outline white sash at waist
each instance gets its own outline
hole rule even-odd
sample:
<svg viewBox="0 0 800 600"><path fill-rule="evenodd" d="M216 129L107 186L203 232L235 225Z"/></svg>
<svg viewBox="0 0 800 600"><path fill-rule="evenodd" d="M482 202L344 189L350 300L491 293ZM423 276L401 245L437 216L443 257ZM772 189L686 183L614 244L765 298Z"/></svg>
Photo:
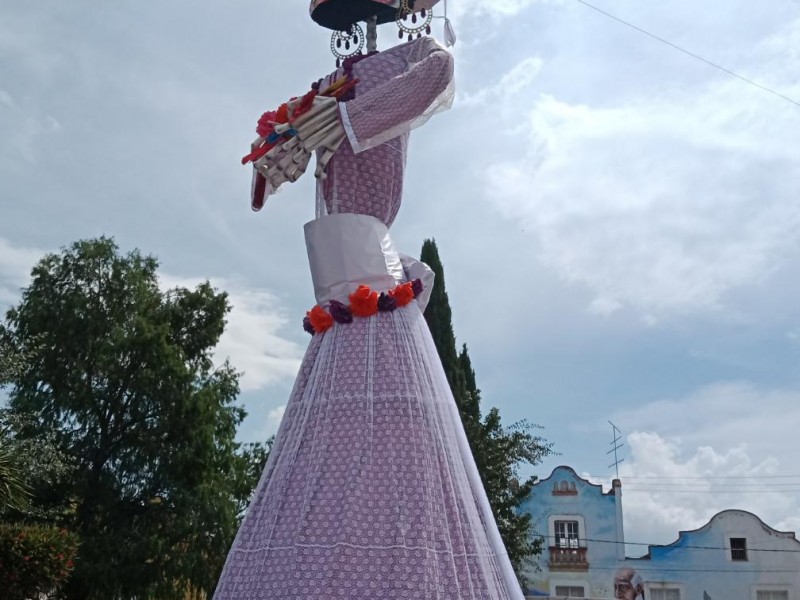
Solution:
<svg viewBox="0 0 800 600"><path fill-rule="evenodd" d="M394 247L387 227L377 218L367 215L348 213L336 213L319 218L306 224L304 228L310 267L317 303L324 306L333 299L348 304L348 296L360 285L364 284L379 292L387 291L406 280L400 256Z"/></svg>

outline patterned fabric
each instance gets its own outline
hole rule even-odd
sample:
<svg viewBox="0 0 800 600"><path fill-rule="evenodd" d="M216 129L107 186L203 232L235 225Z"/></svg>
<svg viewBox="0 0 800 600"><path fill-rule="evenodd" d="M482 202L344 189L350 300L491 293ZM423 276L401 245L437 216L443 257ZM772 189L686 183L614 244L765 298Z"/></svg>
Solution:
<svg viewBox="0 0 800 600"><path fill-rule="evenodd" d="M416 302L399 311L385 312L344 325L338 324L311 339L267 464L227 560L215 594L215 600L294 600L319 597L328 600L522 600L490 510L456 408L427 325ZM356 136L376 130L364 111L375 110L379 87L395 90L391 107L372 115L390 129L413 120L415 112L425 111L447 85L452 69L449 58L438 57L439 47L428 46L430 59L408 61L409 52L417 52L428 43L422 39L359 62L356 76L377 94L356 95L350 114ZM330 211L372 214L390 225L399 209L407 135L354 155L349 145L338 149L328 179L319 190ZM397 86L398 81L422 81L405 77L409 69L424 72L439 86Z"/></svg>
<svg viewBox="0 0 800 600"><path fill-rule="evenodd" d="M327 166L328 177L317 185L318 203L324 202L328 212L351 212L372 215L390 227L400 207L409 131L440 110L447 108L452 101L452 57L431 38L421 38L372 56L353 65L353 76L359 80L356 98L340 105L348 136ZM338 70L323 83L323 88L343 73Z"/></svg>

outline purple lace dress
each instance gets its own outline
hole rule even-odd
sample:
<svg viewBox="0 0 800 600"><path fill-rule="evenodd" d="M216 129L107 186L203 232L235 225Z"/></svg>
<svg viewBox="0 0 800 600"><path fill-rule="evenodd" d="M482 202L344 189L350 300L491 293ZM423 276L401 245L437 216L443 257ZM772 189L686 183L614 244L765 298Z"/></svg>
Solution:
<svg viewBox="0 0 800 600"><path fill-rule="evenodd" d="M267 465L230 552L214 597L218 600L290 600L321 598L328 600L441 600L522 598L489 508L438 356L419 306L414 302L396 310L338 325L311 339ZM452 57L427 37L366 58L353 66L353 75L359 79L356 97L340 107L348 137L328 165L328 178L318 185L318 212L369 214L390 227L400 206L408 131L451 102Z"/></svg>

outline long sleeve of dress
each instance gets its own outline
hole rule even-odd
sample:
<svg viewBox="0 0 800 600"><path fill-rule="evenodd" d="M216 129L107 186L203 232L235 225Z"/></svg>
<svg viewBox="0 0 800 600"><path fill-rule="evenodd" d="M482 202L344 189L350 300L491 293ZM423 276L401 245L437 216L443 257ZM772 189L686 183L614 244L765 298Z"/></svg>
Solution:
<svg viewBox="0 0 800 600"><path fill-rule="evenodd" d="M423 124L435 113L450 107L453 97L453 59L449 52L431 38L422 38L385 52L385 59L405 61L405 69L398 75L363 93L358 93L354 99L340 105L340 111L345 130L354 152L358 153L376 146Z"/></svg>

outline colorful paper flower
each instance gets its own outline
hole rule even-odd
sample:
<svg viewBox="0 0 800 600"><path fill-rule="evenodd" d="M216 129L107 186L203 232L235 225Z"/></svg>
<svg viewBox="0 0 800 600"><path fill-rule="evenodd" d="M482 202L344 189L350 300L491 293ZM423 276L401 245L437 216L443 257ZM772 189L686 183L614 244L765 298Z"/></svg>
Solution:
<svg viewBox="0 0 800 600"><path fill-rule="evenodd" d="M310 323L316 333L322 333L332 327L334 321L332 316L319 305L317 305L307 313Z"/></svg>
<svg viewBox="0 0 800 600"><path fill-rule="evenodd" d="M353 319L353 314L347 306L336 300L331 300L329 306L330 314L337 323L346 324L352 323Z"/></svg>
<svg viewBox="0 0 800 600"><path fill-rule="evenodd" d="M272 132L274 128L274 123L277 119L277 115L276 111L269 111L262 114L257 123L256 132L260 137L268 137Z"/></svg>
<svg viewBox="0 0 800 600"><path fill-rule="evenodd" d="M349 295L350 305L350 309L354 315L361 317L368 317L378 313L378 293L373 291L366 285L360 285L353 293Z"/></svg>
<svg viewBox="0 0 800 600"><path fill-rule="evenodd" d="M288 107L288 103L284 103L276 110L276 122L281 123L287 123L289 120Z"/></svg>
<svg viewBox="0 0 800 600"><path fill-rule="evenodd" d="M314 335L315 331L314 328L311 323L310 318L309 316L305 316L303 319L303 329L308 333L312 335Z"/></svg>
<svg viewBox="0 0 800 600"><path fill-rule="evenodd" d="M421 279L417 278L411 282L412 284L412 288L415 298L419 296L423 291L423 284Z"/></svg>
<svg viewBox="0 0 800 600"><path fill-rule="evenodd" d="M405 306L413 300L415 296L412 282L408 282L399 285L389 291L389 295L394 298L400 307Z"/></svg>
<svg viewBox="0 0 800 600"><path fill-rule="evenodd" d="M390 312L396 310L398 307L397 301L391 296L385 293L381 293L378 299L378 310L382 312Z"/></svg>

